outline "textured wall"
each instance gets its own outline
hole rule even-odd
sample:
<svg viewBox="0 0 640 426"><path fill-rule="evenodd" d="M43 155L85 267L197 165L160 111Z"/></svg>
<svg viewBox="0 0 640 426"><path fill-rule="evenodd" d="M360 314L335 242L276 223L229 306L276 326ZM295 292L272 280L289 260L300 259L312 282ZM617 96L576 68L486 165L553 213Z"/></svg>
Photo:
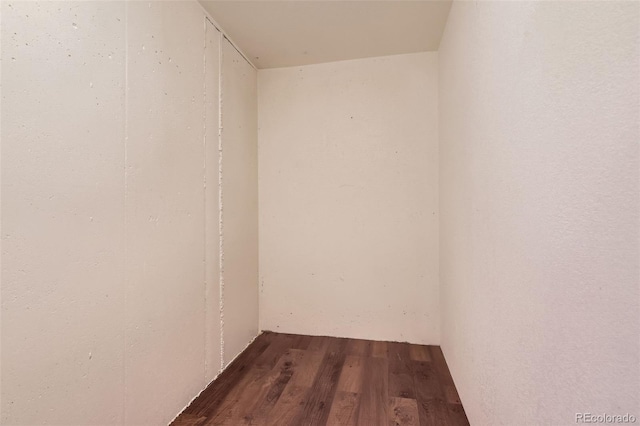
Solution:
<svg viewBox="0 0 640 426"><path fill-rule="evenodd" d="M204 359L203 337L205 332L204 294L204 130L204 21L202 11L197 3L157 2L131 2L128 6L127 134L125 168L126 172L126 287L125 420L126 424L165 423L205 386L203 371ZM163 409L157 410L158 401L163 401Z"/></svg>
<svg viewBox="0 0 640 426"><path fill-rule="evenodd" d="M2 205L1 408L0 424L122 424L124 341L124 242L125 44L125 3L105 2L32 3L3 1L0 6L2 15L2 129Z"/></svg>
<svg viewBox="0 0 640 426"><path fill-rule="evenodd" d="M222 215L223 221L222 231L223 239L222 246L224 263L223 276L223 300L224 304L223 319L224 348L223 361L225 366L245 348L247 344L258 332L258 236L257 115L256 71L225 38L222 44L222 75L221 94L223 114L222 119Z"/></svg>
<svg viewBox="0 0 640 426"><path fill-rule="evenodd" d="M2 2L2 248L1 423L15 425L48 424L166 424L219 372L223 361L220 310L220 171L219 88L221 36L195 1L176 2ZM244 149L229 148L229 179L224 185L232 214L252 203L255 209L244 216L235 215L224 241L231 249L229 283L240 282L242 293L231 292L227 310L240 309L241 320L224 329L237 354L257 333L257 254L248 259L238 253L246 249L257 253L257 188L255 139L240 132L222 138L223 145L234 143ZM256 73L239 54L228 55L227 80L236 83L225 90L231 128L255 129ZM232 202L239 191L241 202Z"/></svg>
<svg viewBox="0 0 640 426"><path fill-rule="evenodd" d="M260 320L262 329L288 332L429 343L439 343L438 240L437 61L436 53L420 53L289 68L258 71L260 224Z"/></svg>
<svg viewBox="0 0 640 426"><path fill-rule="evenodd" d="M639 290L638 220L639 200L639 8L638 2L454 2L440 50L440 174L441 214L442 346L472 425L575 424L575 412L640 415Z"/></svg>

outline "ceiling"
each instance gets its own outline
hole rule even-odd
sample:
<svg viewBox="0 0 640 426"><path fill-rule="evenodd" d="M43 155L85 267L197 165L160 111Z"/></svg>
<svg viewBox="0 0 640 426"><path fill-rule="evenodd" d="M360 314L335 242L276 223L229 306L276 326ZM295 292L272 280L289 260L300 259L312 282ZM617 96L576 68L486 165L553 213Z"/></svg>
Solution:
<svg viewBox="0 0 640 426"><path fill-rule="evenodd" d="M420 1L388 0L375 1L359 0L329 0L247 1L243 0L227 1L200 0L200 2L230 38L247 56L257 68L270 68L295 66L350 59L437 50L451 5L451 0L424 0Z"/></svg>

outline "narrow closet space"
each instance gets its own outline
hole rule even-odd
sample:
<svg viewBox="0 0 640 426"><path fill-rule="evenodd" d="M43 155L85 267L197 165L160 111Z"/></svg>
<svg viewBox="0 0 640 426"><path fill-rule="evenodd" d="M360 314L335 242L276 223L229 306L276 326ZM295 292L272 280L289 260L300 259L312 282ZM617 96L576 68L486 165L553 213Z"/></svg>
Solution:
<svg viewBox="0 0 640 426"><path fill-rule="evenodd" d="M640 415L640 6L638 1L350 0L164 0L56 1L0 0L0 425L345 426L571 425L636 423Z"/></svg>

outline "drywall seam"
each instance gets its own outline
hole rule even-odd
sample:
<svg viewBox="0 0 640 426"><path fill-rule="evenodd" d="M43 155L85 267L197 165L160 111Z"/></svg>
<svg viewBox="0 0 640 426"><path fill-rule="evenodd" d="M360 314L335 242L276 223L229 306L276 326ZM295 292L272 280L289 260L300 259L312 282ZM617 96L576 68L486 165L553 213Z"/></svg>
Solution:
<svg viewBox="0 0 640 426"><path fill-rule="evenodd" d="M223 51L222 47L224 34L221 30L219 34L220 39L219 48L219 59L218 64L219 70L218 77L218 99L219 103L218 116L218 180L219 212L219 291L220 323L220 358L221 362L220 371L224 368L224 274L224 248L223 225L223 202L222 183L223 177L222 146L223 112L222 114L223 102L223 97L222 86L223 76L222 71Z"/></svg>
<svg viewBox="0 0 640 426"><path fill-rule="evenodd" d="M198 2L199 5L206 17L216 28L221 33L222 37L226 38L231 44L238 52L254 69L258 69L248 58L244 53L234 42L202 5Z"/></svg>
<svg viewBox="0 0 640 426"><path fill-rule="evenodd" d="M0 237L0 306L2 306L2 290L1 292L2 284L2 254L3 252L2 247L2 243L3 239ZM1 161L0 162L0 235L2 235L2 231L1 227L2 221L2 211L1 202L2 198L1 194L2 190L1 191L2 186L1 181L2 172ZM0 102L0 160L1 158L1 140L2 130L1 132L2 114L1 109L2 102ZM0 69L0 99L2 99L2 89L1 66ZM2 327L0 327L0 355L2 352ZM2 377L2 367L1 356L0 359L0 377ZM2 21L1 8L0 9L0 29L2 25ZM0 392L0 407L2 407L2 392ZM0 36L0 52L2 52L2 40Z"/></svg>
<svg viewBox="0 0 640 426"><path fill-rule="evenodd" d="M123 160L124 183L123 204L123 251L124 255L123 264L123 277L124 281L123 290L123 312L127 313L127 288L128 238L127 204L128 184L128 163L127 152L129 124L128 123L128 100L129 102L128 91L129 84L128 81L129 71L128 64L129 54L128 47L129 33L128 29L129 13L129 4L126 2L124 12L125 28L124 41L124 115L123 119L124 127ZM126 423L126 399L127 393L126 368L127 364L126 360L127 350L127 327L125 322L123 327L122 340L122 348L123 352L122 361L122 384L123 388L122 395L122 410L121 417L123 422Z"/></svg>
<svg viewBox="0 0 640 426"><path fill-rule="evenodd" d="M435 99L436 107L436 119L435 123L436 131L435 133L437 142L436 147L436 163L438 167L438 171L435 176L436 184L436 191L437 219L435 228L436 234L436 250L437 260L436 264L437 302L439 310L436 320L438 324L436 330L438 337L438 342L442 343L442 301L440 261L440 245L441 247L440 234L441 230L440 223L441 219L440 212L441 201L440 182L440 98L439 83L440 79L439 70L439 62L440 60L438 51L435 51L436 69L435 75L436 81ZM447 14L448 18L450 8Z"/></svg>
<svg viewBox="0 0 640 426"><path fill-rule="evenodd" d="M208 299L207 294L207 261L208 257L207 248L207 194L207 102L207 54L207 18L203 19L204 32L203 43L203 136L203 204L203 227L204 231L203 236L204 253L203 262L203 279L204 301L204 328L203 341L204 347L203 379L206 381L208 362L208 350L207 337L208 333L207 322Z"/></svg>

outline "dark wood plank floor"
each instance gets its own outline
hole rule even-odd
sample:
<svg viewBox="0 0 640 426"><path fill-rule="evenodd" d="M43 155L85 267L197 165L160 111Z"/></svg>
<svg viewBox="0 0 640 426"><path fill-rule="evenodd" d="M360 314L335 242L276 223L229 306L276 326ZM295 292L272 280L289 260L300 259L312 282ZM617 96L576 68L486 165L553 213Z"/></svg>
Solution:
<svg viewBox="0 0 640 426"><path fill-rule="evenodd" d="M264 332L240 355L223 372L171 425L178 426L231 425L275 425L279 426L318 425L416 425L453 426L469 424L440 348L436 346L424 346L405 343L385 342L327 337L316 337Z"/></svg>

